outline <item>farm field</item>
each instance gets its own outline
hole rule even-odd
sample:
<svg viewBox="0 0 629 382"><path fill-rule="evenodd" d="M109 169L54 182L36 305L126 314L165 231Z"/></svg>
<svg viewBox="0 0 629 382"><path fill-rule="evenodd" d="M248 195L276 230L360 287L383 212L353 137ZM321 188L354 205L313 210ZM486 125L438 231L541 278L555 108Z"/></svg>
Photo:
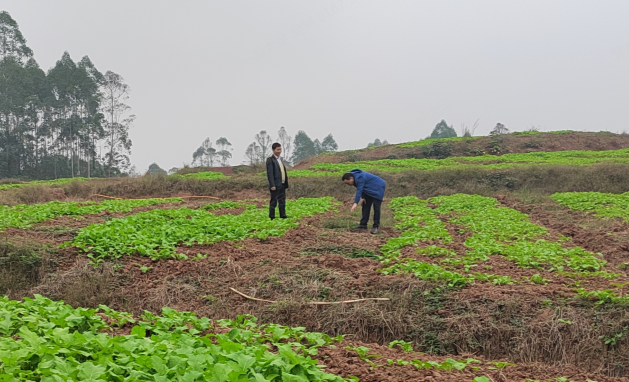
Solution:
<svg viewBox="0 0 629 382"><path fill-rule="evenodd" d="M348 163L319 163L312 165L310 169L302 169L289 172L292 176L299 177L334 176L339 176L355 168L359 168L368 171L382 172L427 171L433 171L438 169L451 168L465 169L480 168L495 170L534 165L556 165L589 166L601 163L619 163L624 164L629 163L629 148L619 150L597 151L576 150L572 151L538 152L495 155L483 154L476 156L450 157L443 159L422 158L418 159L383 159L368 161L360 161Z"/></svg>
<svg viewBox="0 0 629 382"><path fill-rule="evenodd" d="M56 202L0 208L2 225L0 292L7 295L0 309L0 357L16 378L120 380L122 375L156 375L161 378L212 378L219 372L250 380L300 380L406 381L411 380L474 381L520 380L559 381L625 381L627 306L629 227L624 219L583 212L593 208L565 207L563 199L577 203L580 194L537 196L455 194L424 199L411 196L386 200L382 233L374 236L350 231L358 216L348 213L349 203L328 198L308 198L288 201L289 220L267 221L264 200L215 201L177 198L91 202ZM48 342L77 355L60 359L41 353ZM47 319L53 324L22 329L20 322L33 322ZM607 207L616 195L587 196ZM192 353L172 352L185 343ZM35 299L17 303L16 299L43 294ZM62 372L52 373L58 361ZM108 364L111 357L125 361ZM31 354L40 354L35 365ZM67 301L73 308L54 301Z"/></svg>
<svg viewBox="0 0 629 382"><path fill-rule="evenodd" d="M307 160L297 165L291 172L293 177L308 177L337 176L356 167L360 167L365 170L395 173L407 171L428 171L447 168L458 169L482 168L489 170L507 169L530 165L568 165L587 166L603 163L627 163L629 159L629 135L605 132L593 133L566 131L543 132L529 131L498 136L458 138L430 139L352 151L345 151L334 154L324 154ZM103 179L77 177L52 180L30 181L8 180L4 183L0 182L0 191L36 185L59 187L73 182L100 181L111 182ZM221 167L208 171L192 172L189 168L182 172L169 175L172 180L214 180L227 179L234 173L230 167Z"/></svg>
<svg viewBox="0 0 629 382"><path fill-rule="evenodd" d="M264 177L255 172L238 174L204 171L160 177L22 183L0 190L0 297L0 370L0 380L136 380L369 381L629 381L629 295L629 207L628 150L621 136L613 150L605 150L607 134L597 134L598 146L586 149L566 140L564 151L518 152L512 142L531 144L537 133L507 138L512 150L493 154L486 138L415 142L392 147L408 159L388 159L383 148L320 157L321 161L293 169L286 219L268 220ZM356 168L377 171L388 181L381 232L377 235L352 231L360 213L349 213L354 189L342 186L334 175ZM448 158L418 157L443 144L454 145ZM568 131L554 137L572 137Z"/></svg>
<svg viewBox="0 0 629 382"><path fill-rule="evenodd" d="M39 185L42 186L61 186L73 182L80 182L97 180L100 178L94 178L75 177L71 178L62 178L51 180L20 181L13 181L10 183L6 183L0 184L0 191L5 190L19 188L27 186ZM209 171L200 172L181 175L179 174L168 175L175 179L189 179L210 180L227 178L227 176L219 172Z"/></svg>

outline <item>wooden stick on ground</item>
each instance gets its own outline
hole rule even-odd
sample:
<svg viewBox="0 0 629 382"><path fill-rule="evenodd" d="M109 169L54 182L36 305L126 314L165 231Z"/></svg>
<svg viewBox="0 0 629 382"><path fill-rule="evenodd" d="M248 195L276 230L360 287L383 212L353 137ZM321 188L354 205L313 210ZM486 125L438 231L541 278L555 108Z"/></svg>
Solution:
<svg viewBox="0 0 629 382"><path fill-rule="evenodd" d="M389 301L389 298L363 298L365 299L348 300L344 301L332 302L307 302L307 304L318 305L331 305L336 304L353 303L371 300L378 301ZM253 297L247 295L235 289L230 287L229 289L245 298L256 301L271 303L275 303L275 301L260 299Z"/></svg>

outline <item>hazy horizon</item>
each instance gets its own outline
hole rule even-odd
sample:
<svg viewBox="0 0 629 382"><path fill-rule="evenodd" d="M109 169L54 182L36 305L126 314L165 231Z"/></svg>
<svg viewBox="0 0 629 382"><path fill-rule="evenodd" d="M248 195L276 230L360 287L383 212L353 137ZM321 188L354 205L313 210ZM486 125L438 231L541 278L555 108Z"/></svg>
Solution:
<svg viewBox="0 0 629 382"><path fill-rule="evenodd" d="M131 130L133 163L141 172L154 162L166 170L192 161L192 154L207 136L214 141L223 135L234 145L232 165L243 163L245 149L260 130L266 130L275 138L281 125L293 136L302 129L313 139L333 134L341 150L364 148L376 138L394 143L424 139L442 118L459 130L462 124L480 123L475 135L485 135L499 122L514 132L536 127L542 131L575 130L622 132L629 129L629 2L625 1L413 1L340 0L311 2L190 1L173 4L113 1L29 1L5 0L2 7L17 21L41 68L48 71L66 50L76 62L86 54L101 72L111 70L123 76L133 91L128 102L137 118Z"/></svg>

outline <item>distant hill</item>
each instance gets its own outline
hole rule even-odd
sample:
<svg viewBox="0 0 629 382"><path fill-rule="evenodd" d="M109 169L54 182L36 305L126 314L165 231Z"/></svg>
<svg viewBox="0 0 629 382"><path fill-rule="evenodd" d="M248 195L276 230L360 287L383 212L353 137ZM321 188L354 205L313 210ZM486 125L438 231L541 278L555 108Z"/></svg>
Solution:
<svg viewBox="0 0 629 382"><path fill-rule="evenodd" d="M330 154L322 154L308 159L297 164L294 169L306 169L317 163L339 163L369 160L419 158L444 158L452 156L474 156L487 154L498 155L509 153L524 153L540 151L547 152L570 150L592 150L597 151L629 148L629 134L617 134L606 132L575 132L571 131L537 132L533 131L490 136L461 138L429 139L412 142L388 145L357 150L346 151Z"/></svg>

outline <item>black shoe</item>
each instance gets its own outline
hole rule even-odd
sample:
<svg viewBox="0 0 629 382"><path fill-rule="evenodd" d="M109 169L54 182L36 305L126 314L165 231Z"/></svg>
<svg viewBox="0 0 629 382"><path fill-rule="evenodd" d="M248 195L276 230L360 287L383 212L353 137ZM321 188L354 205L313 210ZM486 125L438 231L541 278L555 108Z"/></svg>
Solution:
<svg viewBox="0 0 629 382"><path fill-rule="evenodd" d="M366 226L359 225L355 227L354 226L353 230L362 231L362 230L366 230L369 228Z"/></svg>
<svg viewBox="0 0 629 382"><path fill-rule="evenodd" d="M280 216L281 219L286 219L289 217L287 216Z"/></svg>
<svg viewBox="0 0 629 382"><path fill-rule="evenodd" d="M370 232L372 234L377 234L379 231L379 227L373 227Z"/></svg>

